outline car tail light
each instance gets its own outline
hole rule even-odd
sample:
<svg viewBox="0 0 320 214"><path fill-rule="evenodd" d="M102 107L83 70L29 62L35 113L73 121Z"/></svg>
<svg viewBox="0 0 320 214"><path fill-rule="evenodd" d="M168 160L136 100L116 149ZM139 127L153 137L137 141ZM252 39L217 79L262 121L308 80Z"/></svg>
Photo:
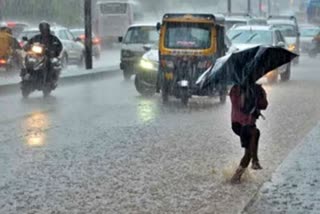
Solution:
<svg viewBox="0 0 320 214"><path fill-rule="evenodd" d="M84 41L85 39L85 35L80 35L79 38Z"/></svg>
<svg viewBox="0 0 320 214"><path fill-rule="evenodd" d="M0 59L0 64L2 65L7 64L7 60L3 59Z"/></svg>
<svg viewBox="0 0 320 214"><path fill-rule="evenodd" d="M100 39L96 38L94 38L92 42L95 46L96 45L100 44Z"/></svg>
<svg viewBox="0 0 320 214"><path fill-rule="evenodd" d="M14 22L7 22L7 26L10 28L12 28L16 27L16 23Z"/></svg>

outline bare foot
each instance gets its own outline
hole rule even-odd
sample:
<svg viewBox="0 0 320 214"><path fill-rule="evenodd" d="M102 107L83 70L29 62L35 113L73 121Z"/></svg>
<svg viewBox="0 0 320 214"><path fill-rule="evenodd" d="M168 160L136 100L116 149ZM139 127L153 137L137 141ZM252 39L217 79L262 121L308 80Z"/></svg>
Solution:
<svg viewBox="0 0 320 214"><path fill-rule="evenodd" d="M246 169L240 166L239 166L235 173L231 179L231 183L234 184L240 184L241 182L241 177L245 171Z"/></svg>
<svg viewBox="0 0 320 214"><path fill-rule="evenodd" d="M230 181L232 185L233 184L236 185L237 184L241 184L241 182L240 178L234 177L232 177Z"/></svg>

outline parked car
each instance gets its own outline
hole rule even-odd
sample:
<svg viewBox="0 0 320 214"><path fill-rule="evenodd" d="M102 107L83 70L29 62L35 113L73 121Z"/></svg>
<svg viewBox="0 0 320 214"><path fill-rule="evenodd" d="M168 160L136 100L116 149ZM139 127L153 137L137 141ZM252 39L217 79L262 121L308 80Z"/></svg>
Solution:
<svg viewBox="0 0 320 214"><path fill-rule="evenodd" d="M301 52L303 52L307 53L312 47L312 42L315 36L319 34L320 34L320 27L318 26L313 25L309 24L304 24L306 25L300 25L300 31L301 35L300 40L300 48Z"/></svg>
<svg viewBox="0 0 320 214"><path fill-rule="evenodd" d="M230 29L227 34L230 39L235 47L239 50L241 50L257 46L258 45L267 45L283 47L288 49L288 45L286 43L285 39L279 30L271 26L241 26ZM275 81L278 77L279 72L282 81L286 81L290 79L291 71L291 64L287 64L277 69L277 71L270 73L268 77L270 81Z"/></svg>
<svg viewBox="0 0 320 214"><path fill-rule="evenodd" d="M270 16L268 19L268 25L272 25L280 30L282 34L285 38L289 46L289 50L297 54L300 54L300 34L297 19L293 16ZM294 64L298 64L299 60L298 56L293 62Z"/></svg>
<svg viewBox="0 0 320 214"><path fill-rule="evenodd" d="M99 59L101 55L101 42L100 38L98 38L93 32L92 37L92 55L97 59ZM70 31L74 36L74 37L79 39L84 45L85 41L85 30L80 28L81 29L70 29Z"/></svg>
<svg viewBox="0 0 320 214"><path fill-rule="evenodd" d="M74 37L73 35L67 28L58 26L52 26L51 28L52 34L58 37L61 41L63 45L63 50L60 57L61 59L62 67L65 68L69 65L77 65L81 67L84 65L85 55L85 50L84 46L81 42L81 41ZM22 38L25 37L29 39L38 34L39 34L39 29L37 28L29 28L24 30L21 34L19 38L20 45L24 47L25 43Z"/></svg>
<svg viewBox="0 0 320 214"><path fill-rule="evenodd" d="M118 42L122 42L121 53L121 59L120 68L123 72L124 78L129 80L134 73L135 75L135 71L139 66L140 60L144 53L149 50L152 46L157 45L159 40L159 34L156 27L155 23L151 24L136 24L129 27L126 34L124 38L120 37Z"/></svg>

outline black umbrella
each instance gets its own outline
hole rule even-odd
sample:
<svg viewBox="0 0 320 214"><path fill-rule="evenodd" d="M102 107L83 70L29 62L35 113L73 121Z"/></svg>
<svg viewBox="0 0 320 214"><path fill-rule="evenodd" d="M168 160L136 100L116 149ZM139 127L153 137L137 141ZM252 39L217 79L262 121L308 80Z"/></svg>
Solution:
<svg viewBox="0 0 320 214"><path fill-rule="evenodd" d="M242 85L246 83L253 83L269 72L275 69L292 61L297 55L283 48L279 47L259 46L232 53L220 58L215 62L215 66L211 69L207 70L203 75L201 75L197 81L197 84L202 88L211 85L220 83L224 81L231 84L235 84Z"/></svg>

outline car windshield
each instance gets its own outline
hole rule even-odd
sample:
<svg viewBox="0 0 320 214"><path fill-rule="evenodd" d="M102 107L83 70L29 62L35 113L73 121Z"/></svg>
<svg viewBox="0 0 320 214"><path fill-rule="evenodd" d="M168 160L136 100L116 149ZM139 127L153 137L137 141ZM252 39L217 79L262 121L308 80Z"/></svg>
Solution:
<svg viewBox="0 0 320 214"><path fill-rule="evenodd" d="M233 29L235 30L230 30L227 34L231 41L236 44L260 44L271 45L273 40L272 31L266 30L251 30Z"/></svg>
<svg viewBox="0 0 320 214"><path fill-rule="evenodd" d="M125 37L124 42L126 44L146 44L150 43L154 44L158 42L159 38L159 34L156 29L156 27L150 26L142 26L140 27L131 27L128 31Z"/></svg>
<svg viewBox="0 0 320 214"><path fill-rule="evenodd" d="M275 24L272 26L274 26L281 31L282 35L285 37L295 37L297 36L296 31L296 27L294 25L286 24Z"/></svg>
<svg viewBox="0 0 320 214"><path fill-rule="evenodd" d="M229 29L233 27L233 26L240 25L246 25L247 23L247 21L243 20L244 21L238 20L228 20L228 21L226 20L225 24L227 29Z"/></svg>
<svg viewBox="0 0 320 214"><path fill-rule="evenodd" d="M208 24L186 23L167 23L167 28L165 38L165 47L169 48L182 49L206 49L210 48L211 44L211 29L212 25Z"/></svg>
<svg viewBox="0 0 320 214"><path fill-rule="evenodd" d="M320 28L316 28L317 27L313 28L301 28L300 30L302 38L303 37L313 37L317 35L320 31Z"/></svg>

